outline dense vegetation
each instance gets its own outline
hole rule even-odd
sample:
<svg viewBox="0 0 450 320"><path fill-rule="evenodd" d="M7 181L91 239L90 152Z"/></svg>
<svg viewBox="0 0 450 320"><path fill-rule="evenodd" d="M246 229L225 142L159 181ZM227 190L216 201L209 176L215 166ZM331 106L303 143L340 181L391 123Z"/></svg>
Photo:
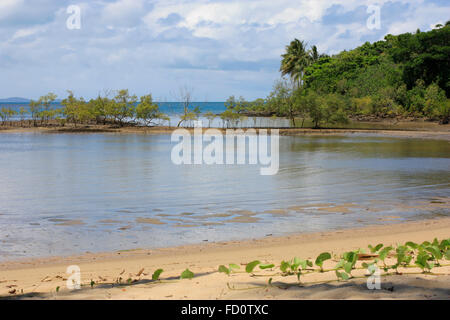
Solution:
<svg viewBox="0 0 450 320"><path fill-rule="evenodd" d="M374 117L380 118L393 117L423 117L430 120L438 120L442 123L448 123L450 116L450 83L449 79L450 69L450 21L444 26L440 25L428 32L405 33L397 36L387 35L384 40L373 43L366 43L352 51L345 51L333 56L319 54L315 45L308 51L305 43L296 39L286 47L286 53L282 55L281 69L282 76L289 76L278 80L268 98L248 102L241 98L230 97L226 104L229 110L243 114L272 115L289 117L297 127L296 118L309 118L317 128L324 123L347 122L349 117L363 118Z"/></svg>

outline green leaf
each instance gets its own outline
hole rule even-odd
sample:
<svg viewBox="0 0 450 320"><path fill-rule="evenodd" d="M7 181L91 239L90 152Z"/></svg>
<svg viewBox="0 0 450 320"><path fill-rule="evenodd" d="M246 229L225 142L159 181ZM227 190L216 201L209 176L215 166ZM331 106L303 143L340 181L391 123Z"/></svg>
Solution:
<svg viewBox="0 0 450 320"><path fill-rule="evenodd" d="M426 268L429 269L430 265L429 267L428 261L431 257L424 251L420 253L419 254L416 259L415 264L421 268L422 270Z"/></svg>
<svg viewBox="0 0 450 320"><path fill-rule="evenodd" d="M322 268L324 260L325 261L331 259L331 254L327 252L323 252L325 253L321 253L316 259L315 264L320 267Z"/></svg>
<svg viewBox="0 0 450 320"><path fill-rule="evenodd" d="M433 241L432 246L437 246L435 247L439 246L439 242L437 238L436 237Z"/></svg>
<svg viewBox="0 0 450 320"><path fill-rule="evenodd" d="M290 264L288 262L284 261L282 261L280 267L280 269L284 274L290 266Z"/></svg>
<svg viewBox="0 0 450 320"><path fill-rule="evenodd" d="M350 277L347 273L343 272L342 271L341 276L343 280L348 280Z"/></svg>
<svg viewBox="0 0 450 320"><path fill-rule="evenodd" d="M419 245L413 242L409 241L410 242L406 242L405 245L406 246L408 246L413 249L417 249L419 246Z"/></svg>
<svg viewBox="0 0 450 320"><path fill-rule="evenodd" d="M194 277L194 273L188 269L187 269L181 273L180 278L181 279L192 279Z"/></svg>
<svg viewBox="0 0 450 320"><path fill-rule="evenodd" d="M439 245L439 249L443 251L446 251L444 250L448 247L450 247L450 241L445 239L444 241L443 239Z"/></svg>
<svg viewBox="0 0 450 320"><path fill-rule="evenodd" d="M276 265L272 264L262 264L258 266L261 268L259 269L270 269L274 267Z"/></svg>
<svg viewBox="0 0 450 320"><path fill-rule="evenodd" d="M347 262L346 264L345 262L344 269L347 273L351 273L352 267L353 267L353 263L351 262Z"/></svg>
<svg viewBox="0 0 450 320"><path fill-rule="evenodd" d="M260 261L256 260L251 262L246 265L246 269L245 269L247 273L252 273L255 267L260 264Z"/></svg>
<svg viewBox="0 0 450 320"><path fill-rule="evenodd" d="M386 247L380 251L379 256L380 260L384 261L389 253L393 248L390 246L388 247Z"/></svg>
<svg viewBox="0 0 450 320"><path fill-rule="evenodd" d="M343 257L345 261L353 263L356 263L357 259L357 254L356 252L350 251L351 252L347 252L343 254Z"/></svg>
<svg viewBox="0 0 450 320"><path fill-rule="evenodd" d="M435 259L440 259L442 258L442 254L438 247L437 247L433 245L434 246L429 246L425 248L425 249L433 255Z"/></svg>
<svg viewBox="0 0 450 320"><path fill-rule="evenodd" d="M406 265L409 265L413 257L411 256L406 256L403 261Z"/></svg>
<svg viewBox="0 0 450 320"><path fill-rule="evenodd" d="M337 275L338 279L348 280L349 279L349 275L344 272L340 272L336 270L335 273L336 271L336 277Z"/></svg>
<svg viewBox="0 0 450 320"><path fill-rule="evenodd" d="M370 244L368 247L370 249L371 253L375 253L379 251L383 246L383 244L379 243L381 244L379 244L374 247L373 248Z"/></svg>
<svg viewBox="0 0 450 320"><path fill-rule="evenodd" d="M225 266L224 265L220 265L218 269L218 270L220 273L224 273L228 275L230 274L230 269L229 269Z"/></svg>
<svg viewBox="0 0 450 320"><path fill-rule="evenodd" d="M339 269L343 267L345 263L345 260L343 259L341 259L337 264L335 268L335 269Z"/></svg>
<svg viewBox="0 0 450 320"><path fill-rule="evenodd" d="M229 264L230 269L240 269L239 265L231 263L232 264Z"/></svg>
<svg viewBox="0 0 450 320"><path fill-rule="evenodd" d="M152 275L152 280L156 281L157 279L158 281L161 274L163 271L163 269L157 269Z"/></svg>
<svg viewBox="0 0 450 320"><path fill-rule="evenodd" d="M450 249L445 252L445 256L446 260L450 260Z"/></svg>
<svg viewBox="0 0 450 320"><path fill-rule="evenodd" d="M303 268L303 264L304 265L306 266L306 262L298 258L299 257L294 257L293 262L293 263L296 267L294 268L296 269L299 267L297 266L302 266ZM303 263L304 262L304 264Z"/></svg>

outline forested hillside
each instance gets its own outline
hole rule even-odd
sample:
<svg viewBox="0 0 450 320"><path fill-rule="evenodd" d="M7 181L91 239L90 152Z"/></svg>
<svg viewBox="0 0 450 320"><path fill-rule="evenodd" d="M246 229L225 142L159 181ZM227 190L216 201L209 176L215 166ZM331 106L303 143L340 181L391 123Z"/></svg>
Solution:
<svg viewBox="0 0 450 320"><path fill-rule="evenodd" d="M297 127L296 118L309 118L317 128L324 123L346 122L349 117L423 117L427 119L448 123L450 115L450 83L449 79L450 69L450 21L445 26L437 25L433 30L426 32L405 33L397 36L387 35L384 40L373 43L366 43L355 49L331 56L320 54L314 45L309 50L306 43L296 39L287 46L282 58L280 71L284 77L276 83L273 90L267 98L250 102L232 97L227 101L229 109L239 113L274 115L290 117Z"/></svg>

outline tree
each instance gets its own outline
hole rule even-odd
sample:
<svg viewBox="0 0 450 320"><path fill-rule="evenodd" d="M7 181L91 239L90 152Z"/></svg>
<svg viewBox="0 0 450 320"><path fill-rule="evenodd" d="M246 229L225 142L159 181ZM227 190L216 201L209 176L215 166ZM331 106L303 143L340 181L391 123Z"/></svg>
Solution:
<svg viewBox="0 0 450 320"><path fill-rule="evenodd" d="M286 48L286 53L282 55L282 59L280 69L282 76L289 75L293 81L297 83L298 87L300 87L305 68L309 65L310 58L308 53L306 49L306 43L295 38Z"/></svg>
<svg viewBox="0 0 450 320"><path fill-rule="evenodd" d="M233 126L237 126L237 124L241 117L238 113L230 109L228 109L219 115L222 120L225 127L226 124L226 128L229 128Z"/></svg>
<svg viewBox="0 0 450 320"><path fill-rule="evenodd" d="M283 78L279 80L275 83L274 87L268 98L268 104L278 111L278 116L284 116L288 117L291 121L294 127L296 126L295 121L295 116L298 114L297 109L298 105L295 103L294 96L295 89L294 88L294 84L292 79L288 80Z"/></svg>
<svg viewBox="0 0 450 320"><path fill-rule="evenodd" d="M209 111L204 114L204 116L207 118L208 122L208 127L211 127L211 124L213 121L217 116L217 115L210 111Z"/></svg>
<svg viewBox="0 0 450 320"><path fill-rule="evenodd" d="M26 113L27 115L27 111L24 107L20 107L19 110L19 112L21 124L22 126L25 118Z"/></svg>
<svg viewBox="0 0 450 320"><path fill-rule="evenodd" d="M73 123L76 128L77 123L82 123L87 122L93 118L92 110L89 105L85 102L83 98L77 99L74 95L72 91L68 90L68 97L62 100L61 105L65 106L62 111L62 112L65 117L66 121Z"/></svg>
<svg viewBox="0 0 450 320"><path fill-rule="evenodd" d="M282 55L282 59L280 69L282 76L289 75L299 89L303 84L303 77L305 73L306 68L315 63L322 57L327 57L324 55L320 55L316 46L314 44L309 51L307 49L307 44L303 41L297 40L299 39L294 39L286 48L286 53Z"/></svg>
<svg viewBox="0 0 450 320"><path fill-rule="evenodd" d="M161 119L167 120L167 116L160 112L159 107L156 103L153 103L151 94L140 97L140 103L136 106L136 118L144 122L146 126L151 125L154 120Z"/></svg>
<svg viewBox="0 0 450 320"><path fill-rule="evenodd" d="M440 124L448 124L450 121L450 99L447 99L447 100L439 105L439 110Z"/></svg>
<svg viewBox="0 0 450 320"><path fill-rule="evenodd" d="M197 120L200 113L200 108L198 107L194 108L194 110L190 110L191 105L192 101L192 89L187 87L188 86L184 86L179 88L178 97L179 100L182 104L183 109L183 113L181 116L177 126L178 128L184 122L189 122L195 120Z"/></svg>
<svg viewBox="0 0 450 320"><path fill-rule="evenodd" d="M103 96L99 93L96 99L90 100L89 102L91 110L92 108L92 113L96 120L97 124L101 123L105 124L109 119L109 121L113 120L113 118L111 114L109 114L110 107L109 107L112 102L110 98L109 97L111 94L111 90L104 90Z"/></svg>
<svg viewBox="0 0 450 320"><path fill-rule="evenodd" d="M34 127L38 126L37 125L37 120L40 114L41 110L41 105L39 101L30 100L29 107L31 115L33 122Z"/></svg>
<svg viewBox="0 0 450 320"><path fill-rule="evenodd" d="M440 106L445 104L446 100L445 92L435 83L433 83L426 88L424 96L424 106L423 113L427 116L432 119L436 119L440 117L442 110Z"/></svg>
<svg viewBox="0 0 450 320"><path fill-rule="evenodd" d="M235 112L240 113L247 112L251 105L250 103L246 101L244 97L240 96L240 97L236 99L235 96L231 96L226 100L225 105L225 107Z"/></svg>
<svg viewBox="0 0 450 320"><path fill-rule="evenodd" d="M124 125L124 121L128 118L133 118L135 113L135 106L137 102L137 95L130 95L128 89L119 90L113 100L108 105L108 114L111 114L115 121L117 121L121 127Z"/></svg>
<svg viewBox="0 0 450 320"><path fill-rule="evenodd" d="M38 101L42 107L40 113L41 123L45 121L48 123L49 119L53 119L57 112L51 109L51 104L56 100L57 96L53 93L48 93L47 95L43 96L42 95Z"/></svg>
<svg viewBox="0 0 450 320"><path fill-rule="evenodd" d="M0 111L0 118L1 118L3 123L4 123L10 119L12 117L17 114L17 113L18 112L11 108L2 107L2 109Z"/></svg>
<svg viewBox="0 0 450 320"><path fill-rule="evenodd" d="M320 128L322 123L346 123L348 120L344 108L344 104L341 97L335 94L330 94L323 96L319 96L316 92L310 91L305 98L305 102L307 106L310 117L312 120L315 128Z"/></svg>

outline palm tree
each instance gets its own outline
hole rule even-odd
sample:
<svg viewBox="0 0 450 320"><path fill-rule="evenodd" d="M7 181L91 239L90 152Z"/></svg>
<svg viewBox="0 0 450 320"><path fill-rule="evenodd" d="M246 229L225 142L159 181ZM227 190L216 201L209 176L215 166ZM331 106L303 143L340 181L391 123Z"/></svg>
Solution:
<svg viewBox="0 0 450 320"><path fill-rule="evenodd" d="M310 59L313 64L315 62L318 61L321 56L319 55L317 47L314 45L313 45L310 51Z"/></svg>
<svg viewBox="0 0 450 320"><path fill-rule="evenodd" d="M286 48L286 53L282 55L282 59L280 69L282 76L289 75L294 82L300 87L303 74L305 69L308 65L309 55L306 49L306 43L295 38Z"/></svg>
<svg viewBox="0 0 450 320"><path fill-rule="evenodd" d="M302 83L302 79L306 68L307 67L316 62L325 55L321 54L320 55L316 46L312 46L310 50L307 50L307 44L303 41L297 40L299 39L294 39L286 48L286 53L282 55L282 58L280 70L282 76L289 75L297 87L301 87Z"/></svg>

